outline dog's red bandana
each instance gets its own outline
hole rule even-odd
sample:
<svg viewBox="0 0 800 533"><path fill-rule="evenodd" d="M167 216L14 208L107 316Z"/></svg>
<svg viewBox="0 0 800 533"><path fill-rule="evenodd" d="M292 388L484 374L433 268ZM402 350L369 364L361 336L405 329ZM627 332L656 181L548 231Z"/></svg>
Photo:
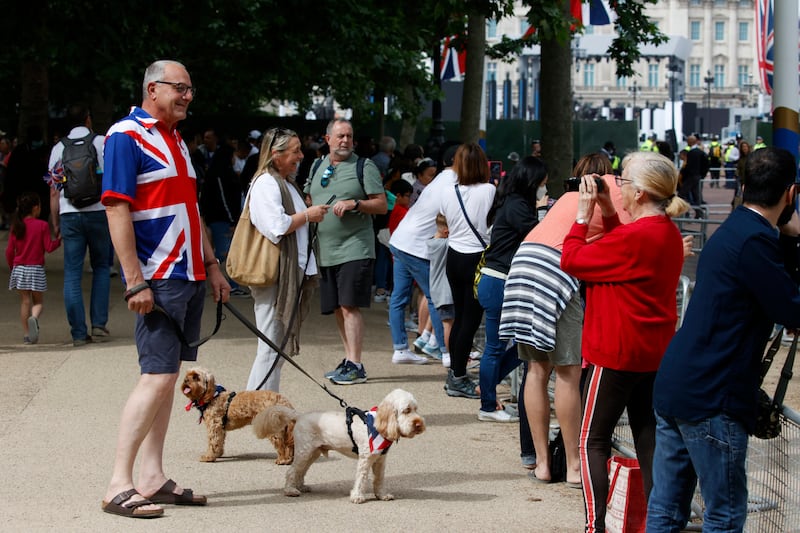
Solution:
<svg viewBox="0 0 800 533"><path fill-rule="evenodd" d="M392 441L386 439L376 430L374 423L374 419L377 412L377 407L374 407L366 413L366 422L369 438L370 454L382 454L387 452L392 443Z"/></svg>
<svg viewBox="0 0 800 533"><path fill-rule="evenodd" d="M201 401L194 400L186 405L185 409L187 412L191 410L192 407L196 407L200 413L198 424L202 423L203 421L204 412L208 406L208 404L206 404ZM217 398L222 391L223 393L226 389L220 385L216 385L214 394L213 398Z"/></svg>

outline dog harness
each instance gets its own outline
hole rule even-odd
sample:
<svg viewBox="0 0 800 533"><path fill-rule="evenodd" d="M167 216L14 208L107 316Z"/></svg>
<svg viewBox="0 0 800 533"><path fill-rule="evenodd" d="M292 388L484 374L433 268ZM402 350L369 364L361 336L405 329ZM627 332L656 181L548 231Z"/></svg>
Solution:
<svg viewBox="0 0 800 533"><path fill-rule="evenodd" d="M393 442L383 437L376 428L374 423L374 419L377 412L377 406L366 412L353 407L346 407L346 417L347 431L353 445L352 451L358 455L359 450L352 433L352 423L354 415L358 416L367 427L370 454L386 454Z"/></svg>
<svg viewBox="0 0 800 533"><path fill-rule="evenodd" d="M198 420L198 424L203 422L204 411L205 411L209 405L202 402L203 401L194 400L185 406L185 410L188 412L193 407L197 408L200 413L200 416ZM224 387L220 385L216 385L214 394L212 399L218 397L221 393L227 391ZM225 418L223 422L223 429L227 418L227 408ZM230 403L231 397L229 398L228 406ZM231 396L235 395L233 392Z"/></svg>

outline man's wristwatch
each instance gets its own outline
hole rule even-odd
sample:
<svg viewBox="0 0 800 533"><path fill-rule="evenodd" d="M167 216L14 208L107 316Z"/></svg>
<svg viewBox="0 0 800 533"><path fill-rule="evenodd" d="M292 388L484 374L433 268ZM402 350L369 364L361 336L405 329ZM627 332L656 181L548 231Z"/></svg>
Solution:
<svg viewBox="0 0 800 533"><path fill-rule="evenodd" d="M358 212L360 204L360 200L355 198L354 203L355 201L353 210Z"/></svg>
<svg viewBox="0 0 800 533"><path fill-rule="evenodd" d="M577 220L576 218L576 223L582 225L587 225L588 223L588 221L586 219L582 218L578 218Z"/></svg>

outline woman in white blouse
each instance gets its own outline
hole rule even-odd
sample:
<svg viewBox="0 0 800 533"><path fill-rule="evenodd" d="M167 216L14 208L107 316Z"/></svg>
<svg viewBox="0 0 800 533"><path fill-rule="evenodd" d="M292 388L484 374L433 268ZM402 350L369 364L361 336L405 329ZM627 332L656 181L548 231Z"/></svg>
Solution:
<svg viewBox="0 0 800 533"><path fill-rule="evenodd" d="M256 323L259 330L289 355L295 355L299 350L299 328L307 313L310 295L315 285L318 272L316 260L309 244L309 222L320 222L328 211L329 205L306 206L295 180L298 167L303 158L300 139L294 131L273 127L266 132L262 144L258 169L249 189L250 220L259 232L281 247L278 284L268 287L251 287ZM283 359L263 341L259 340L256 355L247 384L247 390L263 389L278 392Z"/></svg>

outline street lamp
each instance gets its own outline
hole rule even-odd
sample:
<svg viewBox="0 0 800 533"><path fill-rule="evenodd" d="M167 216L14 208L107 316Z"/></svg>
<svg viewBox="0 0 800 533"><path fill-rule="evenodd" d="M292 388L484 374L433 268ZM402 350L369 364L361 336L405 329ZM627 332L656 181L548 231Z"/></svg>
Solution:
<svg viewBox="0 0 800 533"><path fill-rule="evenodd" d="M632 87L629 88L629 92L632 94L633 100L633 115L634 119L637 115L636 114L636 100L637 94L641 92L641 87L637 86L637 81L634 79Z"/></svg>
<svg viewBox="0 0 800 533"><path fill-rule="evenodd" d="M673 152L677 153L677 133L675 127L675 86L678 80L680 67L674 58L670 58L667 75L669 86L671 105L671 129L673 133L672 140L672 144Z"/></svg>
<svg viewBox="0 0 800 533"><path fill-rule="evenodd" d="M707 127L710 134L711 122L710 118L711 112L711 87L714 82L714 78L711 74L710 70L707 70L707 75L703 80L706 86L707 110L707 114L708 122Z"/></svg>

